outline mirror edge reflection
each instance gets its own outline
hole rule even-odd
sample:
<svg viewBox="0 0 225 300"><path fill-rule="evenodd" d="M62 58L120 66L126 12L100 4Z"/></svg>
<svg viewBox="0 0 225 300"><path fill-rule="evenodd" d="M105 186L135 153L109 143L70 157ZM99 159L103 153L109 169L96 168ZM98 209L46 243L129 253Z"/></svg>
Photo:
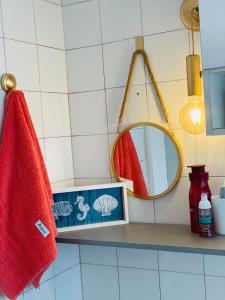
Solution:
<svg viewBox="0 0 225 300"><path fill-rule="evenodd" d="M122 182L121 181L117 175L116 172L114 164L114 155L116 147L116 146L122 135L126 133L128 131L136 127L145 126L151 126L157 128L161 130L166 134L167 134L173 143L177 151L178 159L178 168L176 176L171 184L166 190L161 193L152 196L144 197L146 196L141 196L133 192L127 188L128 194L134 197L144 200L155 200L160 198L164 196L174 189L177 184L179 181L182 175L183 167L183 157L180 145L177 139L174 134L173 134L167 129L161 125L155 123L149 122L138 122L130 125L121 131L114 142L111 153L111 167L113 175L115 178L117 182Z"/></svg>

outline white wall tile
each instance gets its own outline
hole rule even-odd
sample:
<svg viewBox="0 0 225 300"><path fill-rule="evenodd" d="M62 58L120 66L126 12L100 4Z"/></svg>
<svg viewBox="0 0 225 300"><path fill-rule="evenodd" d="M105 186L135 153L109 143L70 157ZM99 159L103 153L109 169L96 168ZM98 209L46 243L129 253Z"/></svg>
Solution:
<svg viewBox="0 0 225 300"><path fill-rule="evenodd" d="M154 205L153 201L148 201L139 199L129 195L128 200L129 215L130 221L134 222L138 222L155 223L154 209Z"/></svg>
<svg viewBox="0 0 225 300"><path fill-rule="evenodd" d="M126 127L133 123L139 122L148 121L148 111L146 95L146 86L134 86L130 88L128 95L128 99L125 111L123 116L123 120L121 125ZM116 88L112 89L107 89L106 92L107 107L108 123L109 133L113 133L117 132L117 127L121 108L125 89L123 88Z"/></svg>
<svg viewBox="0 0 225 300"><path fill-rule="evenodd" d="M74 179L71 179L63 181L59 182L56 182L51 184L52 189L56 188L67 187L74 187Z"/></svg>
<svg viewBox="0 0 225 300"><path fill-rule="evenodd" d="M159 264L159 270L170 271L188 273L202 274L204 273L203 266L203 256L200 254L184 253L164 251L160 251L158 252Z"/></svg>
<svg viewBox="0 0 225 300"><path fill-rule="evenodd" d="M31 116L36 133L39 138L43 138L43 125L42 106L42 101L41 96L39 92L26 92L24 93L27 105Z"/></svg>
<svg viewBox="0 0 225 300"><path fill-rule="evenodd" d="M34 43L36 42L35 31L34 10L33 5L33 1L27 0L2 0L1 4L2 6L2 13L4 33L5 37L22 41Z"/></svg>
<svg viewBox="0 0 225 300"><path fill-rule="evenodd" d="M225 257L223 256L209 255L205 255L204 258L204 262L205 274L208 275L221 276L225 276Z"/></svg>
<svg viewBox="0 0 225 300"><path fill-rule="evenodd" d="M0 34L1 38L3 35L2 22L2 17L1 8L0 11Z"/></svg>
<svg viewBox="0 0 225 300"><path fill-rule="evenodd" d="M35 0L35 19L36 23L37 43L40 45L44 45L57 48L64 49L65 45L64 44L63 19L62 18L62 9L59 5L55 5L45 1Z"/></svg>
<svg viewBox="0 0 225 300"><path fill-rule="evenodd" d="M95 47L90 47L74 50L67 51L67 66L68 74L69 92L76 92L96 90L103 89L104 87L103 67L102 54L102 46L93 46Z"/></svg>
<svg viewBox="0 0 225 300"><path fill-rule="evenodd" d="M58 243L57 246L58 251L58 255L56 260L54 263L54 275L56 275L70 268L79 264L79 247L78 245L70 244L62 244Z"/></svg>
<svg viewBox="0 0 225 300"><path fill-rule="evenodd" d="M41 280L40 282L42 283L54 277L54 271L53 264L45 271L46 272L42 275Z"/></svg>
<svg viewBox="0 0 225 300"><path fill-rule="evenodd" d="M209 177L209 184L212 195L218 195L221 187L224 183L225 179L225 177Z"/></svg>
<svg viewBox="0 0 225 300"><path fill-rule="evenodd" d="M49 176L51 182L62 181L67 179L71 179L74 177L73 172L72 150L71 147L71 138L69 137L63 137L59 138L49 138L45 139L46 159L46 163Z"/></svg>
<svg viewBox="0 0 225 300"><path fill-rule="evenodd" d="M158 270L158 264L157 251L148 250L136 249L122 248L118 248L117 250L118 260L118 264L119 266L128 267L138 268L149 269Z"/></svg>
<svg viewBox="0 0 225 300"><path fill-rule="evenodd" d="M62 5L61 2L61 0L49 0L47 1L58 5Z"/></svg>
<svg viewBox="0 0 225 300"><path fill-rule="evenodd" d="M117 266L116 248L112 247L92 246L84 245L80 245L80 251L81 263L93 264L106 265L113 266Z"/></svg>
<svg viewBox="0 0 225 300"><path fill-rule="evenodd" d="M161 0L153 1L155 0L141 0L142 12L143 25L143 29L144 35L152 34L169 31L180 29L185 27L184 26L181 21L180 14L180 8L183 0L173 0L169 1Z"/></svg>
<svg viewBox="0 0 225 300"><path fill-rule="evenodd" d="M192 299L205 300L204 275L188 274L183 273L165 272L161 271L160 274L161 297L161 300L172 300L170 299L177 300L187 300Z"/></svg>
<svg viewBox="0 0 225 300"><path fill-rule="evenodd" d="M76 159L74 162L74 172L76 178L88 178L101 177L101 178L105 177L110 178L110 169L109 152L108 135L94 135L92 136L77 136L72 139L73 143L73 154Z"/></svg>
<svg viewBox="0 0 225 300"><path fill-rule="evenodd" d="M0 92L0 138L1 136L3 123L3 119L5 110L5 91L4 93L1 89Z"/></svg>
<svg viewBox="0 0 225 300"><path fill-rule="evenodd" d="M119 267L120 290L120 300L135 300L139 299L144 300L160 300L159 279L158 272L154 271L140 269L124 268Z"/></svg>
<svg viewBox="0 0 225 300"><path fill-rule="evenodd" d="M110 157L111 157L114 144L115 144L116 140L119 135L118 133L112 133L114 134L109 134L109 138L110 150ZM124 126L121 126L121 130L123 127Z"/></svg>
<svg viewBox="0 0 225 300"><path fill-rule="evenodd" d="M176 81L164 82L159 84L159 88L163 98L163 101L165 105L169 115L171 123L174 129L181 128L179 120L179 114L181 109L187 102L188 97L187 92L187 80L179 80L181 81ZM152 85L147 84L147 88L148 104L149 117L151 122L160 123L166 121L162 113L162 110L157 97L156 98L155 92Z"/></svg>
<svg viewBox="0 0 225 300"><path fill-rule="evenodd" d="M99 300L113 300L119 300L119 296L118 277L117 268L115 267L104 266L92 265L82 265L83 293L83 299L86 300L94 299ZM98 276L95 275L98 274Z"/></svg>
<svg viewBox="0 0 225 300"><path fill-rule="evenodd" d="M160 125L166 124L165 123L165 118L162 111L159 101L154 89L153 85L149 83L148 82L146 86L147 102L147 106L148 120L153 123L157 123ZM163 98L164 103L165 103L165 99ZM167 109L167 106L166 107Z"/></svg>
<svg viewBox="0 0 225 300"><path fill-rule="evenodd" d="M142 34L141 23L140 0L122 0L124 1L116 0L100 0L100 10L101 14L102 30L103 42L107 42L119 40L138 36ZM127 15L129 11L129 16Z"/></svg>
<svg viewBox="0 0 225 300"><path fill-rule="evenodd" d="M68 95L64 94L50 93L42 93L43 114L44 130L44 136L47 137L52 137L69 136L71 135L69 110Z"/></svg>
<svg viewBox="0 0 225 300"><path fill-rule="evenodd" d="M3 40L4 39L0 38L0 76L1 76L5 73L6 69L5 54Z"/></svg>
<svg viewBox="0 0 225 300"><path fill-rule="evenodd" d="M45 147L45 143L44 139L39 139L39 143L41 150L42 155L45 162L46 162L46 158Z"/></svg>
<svg viewBox="0 0 225 300"><path fill-rule="evenodd" d="M132 55L135 49L135 42L134 38L129 40L126 40L118 42L106 44L103 46L104 62L105 78L106 84L106 88L119 87L126 85ZM138 57L136 62L135 69L131 83L132 84L145 84L144 66L142 58Z"/></svg>
<svg viewBox="0 0 225 300"><path fill-rule="evenodd" d="M224 277L220 277L206 276L205 280L206 282L206 294L207 300L222 300L224 299L225 291L225 279Z"/></svg>
<svg viewBox="0 0 225 300"><path fill-rule="evenodd" d="M65 52L61 50L53 49L45 47L38 47L39 64L40 72L40 76L41 90L47 92L55 92L66 93L68 92L67 79L66 65L65 58Z"/></svg>
<svg viewBox="0 0 225 300"><path fill-rule="evenodd" d="M157 82L166 81L177 80L186 78L186 57L189 53L188 30L179 30L181 31L176 31L160 34L145 37L145 50L148 54L155 77ZM149 81L148 75L147 77L148 81Z"/></svg>
<svg viewBox="0 0 225 300"><path fill-rule="evenodd" d="M99 15L99 5L97 0L94 0L66 7L63 8L64 22L65 39L66 45L66 49L69 49L82 47L100 44L101 42L100 20Z"/></svg>
<svg viewBox="0 0 225 300"><path fill-rule="evenodd" d="M76 186L92 185L101 184L105 184L112 183L111 178L76 178L74 179L75 185Z"/></svg>
<svg viewBox="0 0 225 300"><path fill-rule="evenodd" d="M99 134L103 134L108 132L107 127L106 105L105 98L105 93L102 89L102 91L97 91L81 93L72 94L69 96L70 104L71 125L72 129L72 135L86 135Z"/></svg>
<svg viewBox="0 0 225 300"><path fill-rule="evenodd" d="M64 6L76 3L88 1L86 0L60 0L62 1L62 5Z"/></svg>
<svg viewBox="0 0 225 300"><path fill-rule="evenodd" d="M40 91L39 78L38 67L37 48L35 45L27 44L22 42L18 42L10 40L5 40L6 62L7 67L7 71L11 73L16 77L17 81L18 89L33 91Z"/></svg>
<svg viewBox="0 0 225 300"><path fill-rule="evenodd" d="M182 129L178 129L173 131L175 136L174 136L180 146L182 155L183 157L183 171L182 175L187 177L190 172L190 168L188 168L188 166L196 164L196 143L195 136L188 133Z"/></svg>
<svg viewBox="0 0 225 300"><path fill-rule="evenodd" d="M80 267L78 264L77 266L72 268L65 272L55 277L55 286L56 300L69 299L83 300L82 299L81 280L80 271Z"/></svg>
<svg viewBox="0 0 225 300"><path fill-rule="evenodd" d="M52 279L45 282L37 289L32 289L25 293L24 294L24 300L38 300L42 299L55 300L55 294L54 279Z"/></svg>
<svg viewBox="0 0 225 300"><path fill-rule="evenodd" d="M168 194L161 198L157 200L155 200L155 209L156 223L160 223L181 224L189 224L189 201L188 197L189 189L190 185L189 180L187 177L182 177L176 187Z"/></svg>
<svg viewBox="0 0 225 300"><path fill-rule="evenodd" d="M223 158L223 154L225 150L225 137L223 136L208 136L204 133L196 136L196 142L197 162L198 164L202 164L202 163L207 165L207 171L209 172L210 176L224 176L225 174L225 161Z"/></svg>

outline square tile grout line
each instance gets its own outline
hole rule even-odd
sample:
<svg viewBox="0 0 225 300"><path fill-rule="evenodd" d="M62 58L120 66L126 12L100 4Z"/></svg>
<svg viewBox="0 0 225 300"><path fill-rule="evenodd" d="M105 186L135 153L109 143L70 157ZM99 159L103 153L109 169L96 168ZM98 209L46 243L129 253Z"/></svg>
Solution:
<svg viewBox="0 0 225 300"><path fill-rule="evenodd" d="M133 40L138 36L131 36L131 37L115 40L110 41L106 42L99 43L97 44L88 45L79 47L71 48L66 48L65 51L73 51L82 49L86 48L95 47L103 45L103 48L105 45L119 43L126 41ZM185 28L181 28L183 29L177 29L161 32L155 33L153 34L143 35L143 38L147 38L153 36L165 34L172 33L180 31L189 31ZM87 0L90 1L94 1L92 0Z"/></svg>
<svg viewBox="0 0 225 300"><path fill-rule="evenodd" d="M159 251L157 251L157 257L158 271L159 286L159 288L160 300L162 300L161 284L161 282L160 270L159 263Z"/></svg>
<svg viewBox="0 0 225 300"><path fill-rule="evenodd" d="M149 109L148 92L148 86L146 70L146 66L144 64L143 70L145 78L145 91L146 101L148 117L148 121L150 122L150 113ZM143 1L139 0L140 6L139 5L140 9L141 25L142 35L144 40L143 20L142 7L142 2ZM156 215L155 200L153 200L153 207L154 219L155 224L156 222ZM142 60L143 62L143 59ZM151 85L151 82L150 83ZM158 253L157 254L158 256ZM160 297L161 299L161 296Z"/></svg>
<svg viewBox="0 0 225 300"><path fill-rule="evenodd" d="M119 267L118 256L118 249L116 246L116 257L117 267L116 265L117 269L117 274L118 282L119 296L119 300L121 300L121 294L120 279Z"/></svg>
<svg viewBox="0 0 225 300"><path fill-rule="evenodd" d="M202 255L203 265L204 280L204 284L205 296L205 300L207 300L207 288L206 281L205 266L205 257L206 256Z"/></svg>
<svg viewBox="0 0 225 300"><path fill-rule="evenodd" d="M6 51L5 38L4 29L3 14L2 6L2 2L0 0L0 19L2 27L2 39L3 43L4 59L5 71L7 74L7 66Z"/></svg>
<svg viewBox="0 0 225 300"><path fill-rule="evenodd" d="M81 249L80 244L78 245L79 249L79 258L80 264L79 262L80 268L80 276L81 286L82 300L84 300L84 293L83 278L82 266L81 259Z"/></svg>
<svg viewBox="0 0 225 300"><path fill-rule="evenodd" d="M39 84L40 90L41 88L41 81L40 64L39 55L38 46L36 46L37 60L38 72ZM42 122L43 134L45 137L44 119L43 104L43 100L42 93L40 93L41 107L41 116ZM36 44L37 42L37 30L36 17L35 4L35 0L33 0L33 8L34 20L35 34ZM46 143L45 138L43 142L44 150L44 158L46 166L47 166L47 162L46 147Z"/></svg>
<svg viewBox="0 0 225 300"><path fill-rule="evenodd" d="M62 4L61 4L56 3L52 2L48 0L40 0L56 6L63 7ZM60 1L60 3L61 3L61 0Z"/></svg>
<svg viewBox="0 0 225 300"><path fill-rule="evenodd" d="M42 47L55 50L62 51L66 51L65 49L51 46L44 44L39 44L36 40L36 43L26 41L18 39L8 37L4 36L0 36L0 38L6 37L5 38L5 40L21 43L35 46L40 47Z"/></svg>
<svg viewBox="0 0 225 300"><path fill-rule="evenodd" d="M101 9L101 7L100 0L98 0L99 17L100 25L101 42L102 58L103 69L104 87L104 91L105 107L105 111L107 124L107 128L108 146L108 158L109 168L109 172L111 176L111 182L113 179L113 175L111 171L111 148L109 132L109 120L107 103L106 94L106 82L105 67L104 56L104 52L102 40L103 39L102 26Z"/></svg>
<svg viewBox="0 0 225 300"><path fill-rule="evenodd" d="M95 92L104 91L104 88L101 88L99 89L86 90L78 91L69 92L69 95L80 94L84 93L88 93ZM159 81L156 83L160 84L158 85L171 83L178 82L182 82L180 81L186 82L186 78L180 78L178 79L174 79L163 81ZM140 87L144 87L149 85L152 86L152 83L147 81L146 83L135 83L131 84L131 89L133 88ZM119 89L125 89L126 86L124 85L120 85L122 86L118 86L106 87L105 89L106 91L110 90ZM47 91L48 92L44 91L42 92L51 93ZM54 93L53 91L52 93Z"/></svg>
<svg viewBox="0 0 225 300"><path fill-rule="evenodd" d="M80 4L87 2L94 1L92 0L83 0L85 1L80 0L79 2L76 2L64 5L62 3L62 6L63 8L75 5ZM64 0L60 0L62 1Z"/></svg>

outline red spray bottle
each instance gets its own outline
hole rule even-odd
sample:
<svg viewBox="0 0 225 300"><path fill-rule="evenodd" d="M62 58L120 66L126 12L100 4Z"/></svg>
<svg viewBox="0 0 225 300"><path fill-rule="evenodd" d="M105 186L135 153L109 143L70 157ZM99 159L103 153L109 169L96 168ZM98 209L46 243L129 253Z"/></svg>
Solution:
<svg viewBox="0 0 225 300"><path fill-rule="evenodd" d="M206 194L210 202L211 196L211 192L208 183L209 176L208 172L205 172L205 165L191 165L193 166L189 166L192 170L192 171L189 175L189 177L191 184L189 192L189 199L190 213L191 231L197 233L199 233L200 229L199 220L199 203L201 199L201 196L203 193Z"/></svg>

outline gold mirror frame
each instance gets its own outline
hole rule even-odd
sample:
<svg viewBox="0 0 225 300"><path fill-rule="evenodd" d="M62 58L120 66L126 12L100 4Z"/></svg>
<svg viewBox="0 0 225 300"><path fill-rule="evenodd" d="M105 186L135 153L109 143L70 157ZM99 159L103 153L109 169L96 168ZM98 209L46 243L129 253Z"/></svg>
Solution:
<svg viewBox="0 0 225 300"><path fill-rule="evenodd" d="M151 126L159 129L169 136L176 148L178 156L178 168L177 173L175 178L169 187L163 192L159 194L152 196L144 197L134 193L127 188L129 194L132 196L145 200L153 200L158 199L162 197L171 191L176 185L180 179L182 174L183 166L183 158L181 148L177 140L173 134L168 130L162 126L154 123L148 122L137 122L139 123L134 123L124 129L119 135L116 139L113 145L113 147L111 155L111 163L112 171L114 176L118 182L122 182L121 181L117 175L116 172L114 164L114 155L116 146L122 135L131 129L142 126Z"/></svg>

